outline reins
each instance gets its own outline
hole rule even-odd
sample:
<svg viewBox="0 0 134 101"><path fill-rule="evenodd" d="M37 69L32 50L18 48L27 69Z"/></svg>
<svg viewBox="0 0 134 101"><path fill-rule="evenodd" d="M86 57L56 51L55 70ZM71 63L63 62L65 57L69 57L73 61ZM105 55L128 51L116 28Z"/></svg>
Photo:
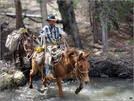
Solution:
<svg viewBox="0 0 134 101"><path fill-rule="evenodd" d="M28 43L24 42L24 44L22 43L23 37L21 35L19 39L18 38L17 51L19 50L19 46L22 45L24 49L24 52L30 51L32 52L34 51L30 49L26 49L26 44ZM31 56L29 57L31 58L27 58L30 60L33 55L33 52ZM28 34L30 38L31 38L29 34ZM32 39L33 39L33 38L32 37ZM33 44L32 45L33 47Z"/></svg>
<svg viewBox="0 0 134 101"><path fill-rule="evenodd" d="M65 50L70 49L69 45L68 44L65 39L66 38L63 38L63 42L65 49Z"/></svg>
<svg viewBox="0 0 134 101"><path fill-rule="evenodd" d="M23 46L25 51L27 52L28 51L32 51L30 52L34 51L30 49L26 49L26 47L25 47L27 43L25 42Z"/></svg>
<svg viewBox="0 0 134 101"><path fill-rule="evenodd" d="M78 67L78 65L76 61L75 67L77 67L77 68L81 74L88 73L90 71L81 71Z"/></svg>
<svg viewBox="0 0 134 101"><path fill-rule="evenodd" d="M60 62L62 66L66 71L70 72L74 70L77 81L79 81L78 77L79 77L81 82L83 80L83 76L80 74L88 73L90 71L81 71L78 66L77 59L79 57L76 57L76 60L75 67L73 66L69 58L69 61L72 68L72 70L67 69L64 65L62 61L60 61ZM80 73L79 75L76 71L77 68Z"/></svg>
<svg viewBox="0 0 134 101"><path fill-rule="evenodd" d="M77 79L77 81L80 81L78 80L78 75L81 80L83 78L81 74L88 73L89 71L82 71L82 70L80 70L80 68L78 67L78 63L77 63L78 62L77 59L78 57L76 57L76 63L75 63L75 67L72 64L70 60L70 58L69 61L72 68L72 70L68 70L63 63L62 60L60 60L60 63L62 66L66 71L70 72L74 70L75 71L76 79ZM63 38L63 43L64 43L65 51L66 49L70 49L69 45L67 44L66 40ZM78 71L80 72L80 75L76 72L76 69L78 69ZM69 58L69 57L68 57Z"/></svg>

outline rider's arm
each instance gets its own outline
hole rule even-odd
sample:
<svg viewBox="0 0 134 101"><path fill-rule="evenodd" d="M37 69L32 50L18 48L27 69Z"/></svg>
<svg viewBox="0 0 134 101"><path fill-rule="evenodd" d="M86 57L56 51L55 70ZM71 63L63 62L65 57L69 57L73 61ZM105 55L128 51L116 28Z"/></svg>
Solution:
<svg viewBox="0 0 134 101"><path fill-rule="evenodd" d="M60 27L59 29L59 35L60 33L62 37L65 38L67 37L67 35Z"/></svg>
<svg viewBox="0 0 134 101"><path fill-rule="evenodd" d="M45 35L46 31L45 28L46 30L46 25L39 34L38 37L40 38L44 36L45 37L46 37L46 33Z"/></svg>

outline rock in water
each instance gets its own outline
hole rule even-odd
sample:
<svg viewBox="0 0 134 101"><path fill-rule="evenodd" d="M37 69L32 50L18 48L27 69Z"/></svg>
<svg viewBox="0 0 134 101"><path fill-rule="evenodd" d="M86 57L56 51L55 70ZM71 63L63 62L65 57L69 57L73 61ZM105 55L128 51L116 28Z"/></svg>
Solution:
<svg viewBox="0 0 134 101"><path fill-rule="evenodd" d="M24 85L26 82L24 74L20 71L18 70L8 70L6 71L1 74L0 75L0 90L8 89L12 89L12 88Z"/></svg>

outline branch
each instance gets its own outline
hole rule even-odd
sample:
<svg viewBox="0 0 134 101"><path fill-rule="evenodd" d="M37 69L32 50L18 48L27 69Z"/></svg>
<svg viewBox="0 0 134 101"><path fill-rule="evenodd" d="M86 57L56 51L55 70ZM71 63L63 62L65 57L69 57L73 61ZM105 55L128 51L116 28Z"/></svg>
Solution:
<svg viewBox="0 0 134 101"><path fill-rule="evenodd" d="M10 14L4 13L0 13L1 15L5 15L9 17L16 18L16 15L12 13Z"/></svg>
<svg viewBox="0 0 134 101"><path fill-rule="evenodd" d="M56 10L59 10L51 5L52 3L51 2L47 4L49 5L49 6Z"/></svg>
<svg viewBox="0 0 134 101"><path fill-rule="evenodd" d="M41 16L39 15L35 15L22 13L22 16L27 17L28 17L41 18ZM16 16L16 14L14 13L0 13L2 15L4 15L15 18Z"/></svg>
<svg viewBox="0 0 134 101"><path fill-rule="evenodd" d="M43 23L40 21L38 21L30 17L28 17L29 19L37 23Z"/></svg>
<svg viewBox="0 0 134 101"><path fill-rule="evenodd" d="M25 14L23 12L22 17L23 15L23 19L27 17L31 20L37 23L41 23L41 21L38 21L32 18L41 18L41 16L39 15L37 15ZM16 18L16 14L14 13L0 13L1 15L5 15L9 17Z"/></svg>

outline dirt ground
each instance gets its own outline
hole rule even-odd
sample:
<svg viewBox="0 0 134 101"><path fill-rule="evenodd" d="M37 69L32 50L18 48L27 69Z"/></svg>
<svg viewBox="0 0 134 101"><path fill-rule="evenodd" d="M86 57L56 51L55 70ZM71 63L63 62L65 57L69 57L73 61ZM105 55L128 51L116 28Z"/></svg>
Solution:
<svg viewBox="0 0 134 101"><path fill-rule="evenodd" d="M120 35L117 30L113 30L113 31L108 33L108 39L109 47L107 52L103 52L103 46L101 41L99 44L95 44L93 43L93 39L92 26L90 26L90 23L80 22L78 21L79 19L84 20L85 18L80 17L77 15L79 32L81 39L83 47L82 51L83 50L86 53L90 51L92 51L92 53L88 60L89 60L90 65L90 69L89 75L95 77L109 77L128 78L133 78L133 68L134 64L133 59L133 48L134 42L133 37L130 37L130 33L132 33L132 31L125 22L121 27L120 30ZM10 34L15 28L15 19L13 18L8 17L4 16L0 16L1 22L1 41L0 39L1 47L1 59L2 63L9 67L9 66L13 66L13 60L12 56L10 52L5 46L5 42L8 34ZM28 28L37 36L40 31L41 31L42 27L41 23L36 23L26 18L24 19L24 23L26 26ZM31 8L35 7L31 11L30 7L24 11L33 14L39 14L39 8L36 6L38 5L32 5ZM66 39L69 45L69 46L73 47L73 41L71 35L68 35L68 38ZM62 25L57 25L60 26Z"/></svg>

